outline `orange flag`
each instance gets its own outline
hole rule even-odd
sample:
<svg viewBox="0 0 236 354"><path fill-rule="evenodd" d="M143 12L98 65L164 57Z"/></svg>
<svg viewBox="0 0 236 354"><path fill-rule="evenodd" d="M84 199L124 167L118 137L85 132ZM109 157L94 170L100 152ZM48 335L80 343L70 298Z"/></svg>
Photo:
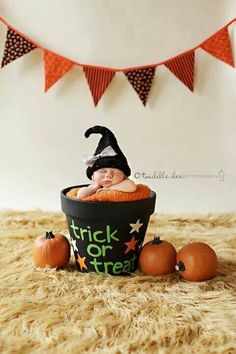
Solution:
<svg viewBox="0 0 236 354"><path fill-rule="evenodd" d="M193 91L194 85L194 72L195 54L194 50L189 52L188 52L175 58L171 59L164 64L177 78L181 81L192 91Z"/></svg>
<svg viewBox="0 0 236 354"><path fill-rule="evenodd" d="M112 80L115 74L115 71L101 68L91 67L84 67L83 69L92 95L95 106L97 106L97 104Z"/></svg>
<svg viewBox="0 0 236 354"><path fill-rule="evenodd" d="M73 67L74 63L68 59L62 57L54 53L47 50L44 50L44 55L45 75L45 92L52 86L61 78Z"/></svg>
<svg viewBox="0 0 236 354"><path fill-rule="evenodd" d="M216 33L200 45L201 48L209 53L215 57L234 67L234 63L233 58L231 45L227 26Z"/></svg>

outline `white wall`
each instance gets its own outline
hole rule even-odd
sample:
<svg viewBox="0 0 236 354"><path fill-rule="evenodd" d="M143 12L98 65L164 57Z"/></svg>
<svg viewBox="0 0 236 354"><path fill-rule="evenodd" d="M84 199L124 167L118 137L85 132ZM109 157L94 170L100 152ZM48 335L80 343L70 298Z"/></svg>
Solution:
<svg viewBox="0 0 236 354"><path fill-rule="evenodd" d="M36 50L0 70L0 119L1 123L0 156L0 208L28 209L38 207L48 210L60 210L59 192L63 187L88 182L85 176L85 167L82 161L83 155L94 152L98 139L98 135L85 139L83 135L87 128L96 124L108 126L116 135L121 148L128 158L134 176L136 172L151 174L164 171L170 178L135 179L137 183L148 183L158 194L156 211L161 212L226 212L236 210L236 139L236 70L200 50L196 51L195 93L191 92L162 66L158 68L147 106L143 107L137 95L122 74L118 74L95 109L88 86L81 69L75 68L45 94L43 90L44 78L42 55ZM15 27L49 49L79 62L116 67L126 67L160 62L191 48L200 43L236 16L236 0L52 0L48 1L28 0L0 0L0 15ZM217 174L221 169L225 175L224 180L217 178L190 178L178 180L170 177L173 171L179 174ZM0 25L0 53L2 57L6 27ZM235 26L230 26L231 36L235 47Z"/></svg>

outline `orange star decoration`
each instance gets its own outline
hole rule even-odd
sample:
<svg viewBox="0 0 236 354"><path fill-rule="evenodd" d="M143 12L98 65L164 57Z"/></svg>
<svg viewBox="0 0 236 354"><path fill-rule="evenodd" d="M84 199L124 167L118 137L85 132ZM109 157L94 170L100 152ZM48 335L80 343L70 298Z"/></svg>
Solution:
<svg viewBox="0 0 236 354"><path fill-rule="evenodd" d="M126 246L127 246L127 248L125 252L125 254L132 250L135 251L136 243L137 245L138 240L135 240L135 239L134 235L129 242L125 242Z"/></svg>
<svg viewBox="0 0 236 354"><path fill-rule="evenodd" d="M80 267L81 272L83 268L87 269L87 267L85 263L85 261L86 257L80 257L80 255L78 255L77 261Z"/></svg>

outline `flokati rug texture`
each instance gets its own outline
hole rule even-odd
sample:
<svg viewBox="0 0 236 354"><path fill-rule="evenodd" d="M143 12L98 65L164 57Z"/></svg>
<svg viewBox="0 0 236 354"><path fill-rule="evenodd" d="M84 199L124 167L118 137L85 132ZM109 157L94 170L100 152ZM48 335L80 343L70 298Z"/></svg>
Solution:
<svg viewBox="0 0 236 354"><path fill-rule="evenodd" d="M0 217L0 352L5 354L10 353L66 354L71 353L101 353L105 354L146 353L176 354L201 353L236 353L236 214L208 215L152 215L145 242L157 234L162 238L173 243L177 250L188 242L201 241L208 243L217 252L219 263L216 277L208 282L193 283L182 280L176 273L167 276L153 277L142 275L139 270L131 276L117 276L89 274L81 274L75 269L73 256L66 270L40 269L35 267L31 254L32 245L36 237L48 230L68 234L65 216L61 213L45 212L37 210L28 212L2 211Z"/></svg>

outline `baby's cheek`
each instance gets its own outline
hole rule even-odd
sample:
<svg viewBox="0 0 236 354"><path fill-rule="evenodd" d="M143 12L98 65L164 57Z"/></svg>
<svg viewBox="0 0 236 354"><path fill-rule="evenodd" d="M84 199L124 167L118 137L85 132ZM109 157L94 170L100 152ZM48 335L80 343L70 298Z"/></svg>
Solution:
<svg viewBox="0 0 236 354"><path fill-rule="evenodd" d="M115 181L116 184L121 182L125 179L121 177L117 177L116 176Z"/></svg>

